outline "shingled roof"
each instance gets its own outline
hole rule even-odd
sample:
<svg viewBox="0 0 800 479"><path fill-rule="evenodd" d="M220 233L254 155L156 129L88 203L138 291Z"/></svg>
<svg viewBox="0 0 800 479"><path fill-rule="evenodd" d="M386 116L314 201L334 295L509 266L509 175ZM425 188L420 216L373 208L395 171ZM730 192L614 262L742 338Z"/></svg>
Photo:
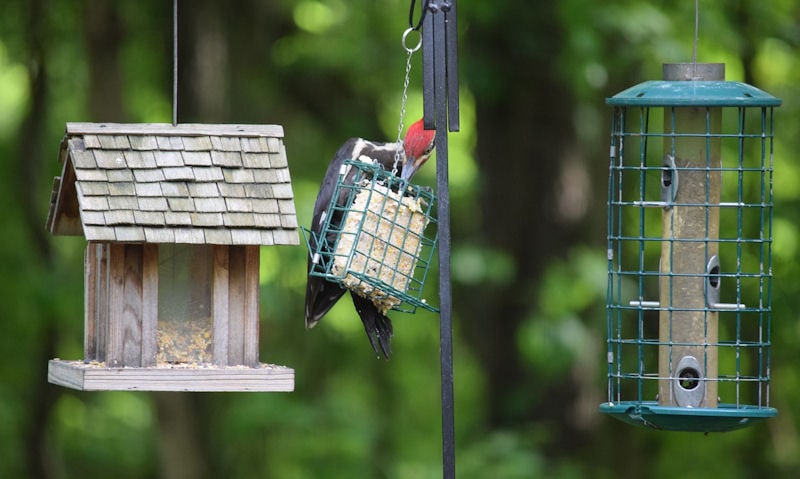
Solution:
<svg viewBox="0 0 800 479"><path fill-rule="evenodd" d="M55 235L83 235L90 241L248 245L298 244L296 213L283 140L283 128L278 125L126 124L68 123L58 156L64 164L61 176L55 179L46 227Z"/></svg>

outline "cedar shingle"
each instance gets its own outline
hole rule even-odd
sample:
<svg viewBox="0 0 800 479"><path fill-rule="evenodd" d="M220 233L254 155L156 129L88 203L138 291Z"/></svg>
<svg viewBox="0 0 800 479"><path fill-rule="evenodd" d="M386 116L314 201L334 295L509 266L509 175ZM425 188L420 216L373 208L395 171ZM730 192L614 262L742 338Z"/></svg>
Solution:
<svg viewBox="0 0 800 479"><path fill-rule="evenodd" d="M165 224L171 226L191 226L191 215L187 212L168 211L163 213L164 214Z"/></svg>
<svg viewBox="0 0 800 479"><path fill-rule="evenodd" d="M196 244L205 244L205 236L202 229L192 228L179 228L174 230L175 240L176 243Z"/></svg>
<svg viewBox="0 0 800 479"><path fill-rule="evenodd" d="M272 185L266 184L244 184L245 193L248 197L260 199L269 199L274 197L272 191Z"/></svg>
<svg viewBox="0 0 800 479"><path fill-rule="evenodd" d="M249 229L234 229L230 231L231 234L232 244L239 245L256 245L260 244L261 240L261 234L259 230Z"/></svg>
<svg viewBox="0 0 800 479"><path fill-rule="evenodd" d="M129 210L117 210L113 211L105 211L104 216L105 224L110 225L129 225L134 224L134 216L133 211Z"/></svg>
<svg viewBox="0 0 800 479"><path fill-rule="evenodd" d="M142 227L136 226L119 226L114 228L117 241L124 242L145 242L144 230Z"/></svg>
<svg viewBox="0 0 800 479"><path fill-rule="evenodd" d="M239 137L229 137L213 136L209 139L211 139L212 146L214 150L223 151L241 151L241 143Z"/></svg>
<svg viewBox="0 0 800 479"><path fill-rule="evenodd" d="M105 150L126 150L132 148L128 140L127 136L121 135L100 135L99 137L100 147Z"/></svg>
<svg viewBox="0 0 800 479"><path fill-rule="evenodd" d="M84 225L84 235L88 238L90 238L94 241L116 241L115 229L111 227L103 226L90 226Z"/></svg>
<svg viewBox="0 0 800 479"><path fill-rule="evenodd" d="M165 180L170 181L179 181L194 180L195 178L194 173L192 168L188 167L171 167L167 168L162 168Z"/></svg>
<svg viewBox="0 0 800 479"><path fill-rule="evenodd" d="M254 215L251 213L223 213L223 222L224 226L231 227L240 228L255 227L255 222Z"/></svg>
<svg viewBox="0 0 800 479"><path fill-rule="evenodd" d="M222 183L216 183L220 195L226 198L241 198L246 196L244 186L241 184L233 184L221 182Z"/></svg>
<svg viewBox="0 0 800 479"><path fill-rule="evenodd" d="M144 227L145 240L149 243L175 243L175 231L171 228L162 228Z"/></svg>
<svg viewBox="0 0 800 479"><path fill-rule="evenodd" d="M98 167L104 169L115 169L128 168L122 151L96 149L92 150Z"/></svg>
<svg viewBox="0 0 800 479"><path fill-rule="evenodd" d="M242 159L242 154L237 151L220 152L222 151L211 151L211 159L214 164L219 166L228 167L242 167L243 164Z"/></svg>
<svg viewBox="0 0 800 479"><path fill-rule="evenodd" d="M287 160L285 155L282 150L280 154L274 153L269 154L269 161L270 167L275 168L283 168L288 166Z"/></svg>
<svg viewBox="0 0 800 479"><path fill-rule="evenodd" d="M96 168L97 166L94 155L91 151L73 151L72 156L73 163L76 168Z"/></svg>
<svg viewBox="0 0 800 479"><path fill-rule="evenodd" d="M78 198L79 204L82 210L87 211L105 211L109 209L109 205L108 198L103 196L97 197L87 197L80 194L79 193Z"/></svg>
<svg viewBox="0 0 800 479"><path fill-rule="evenodd" d="M84 182L80 182L78 186L82 194L89 196L104 196L109 194L109 184L105 182L91 182L88 181Z"/></svg>
<svg viewBox="0 0 800 479"><path fill-rule="evenodd" d="M220 193L216 183L188 183L188 192L191 196L196 198L201 197L219 197Z"/></svg>
<svg viewBox="0 0 800 479"><path fill-rule="evenodd" d="M139 204L139 208L144 211L168 211L168 203L166 198L160 197L140 197L138 200Z"/></svg>
<svg viewBox="0 0 800 479"><path fill-rule="evenodd" d="M140 197L160 197L164 196L162 192L161 183L136 183L135 188L135 194Z"/></svg>
<svg viewBox="0 0 800 479"><path fill-rule="evenodd" d="M286 215L296 215L294 200L277 200L278 205L280 213Z"/></svg>
<svg viewBox="0 0 800 479"><path fill-rule="evenodd" d="M189 166L212 166L212 158L211 154L207 151L183 151L182 154L183 164Z"/></svg>
<svg viewBox="0 0 800 479"><path fill-rule="evenodd" d="M238 168L223 168L222 171L225 181L229 183L252 183L255 181L254 178L253 171L248 169Z"/></svg>
<svg viewBox="0 0 800 479"><path fill-rule="evenodd" d="M278 178L277 170L273 169L259 169L257 170L253 170L254 181L257 183L269 183L271 184L279 182L277 178Z"/></svg>
<svg viewBox="0 0 800 479"><path fill-rule="evenodd" d="M297 228L298 226L297 219L295 215L281 215L281 227L289 229Z"/></svg>
<svg viewBox="0 0 800 479"><path fill-rule="evenodd" d="M108 191L110 196L136 196L136 191L135 184L132 182L116 182L112 183L108 183Z"/></svg>
<svg viewBox="0 0 800 479"><path fill-rule="evenodd" d="M262 137L256 138L242 138L241 140L242 152L250 152L261 153L268 152L269 148L266 139Z"/></svg>
<svg viewBox="0 0 800 479"><path fill-rule="evenodd" d="M177 212L178 211L192 212L195 211L195 207L194 202L191 198L177 198L167 198L169 210Z"/></svg>
<svg viewBox="0 0 800 479"><path fill-rule="evenodd" d="M157 166L162 167L180 167L185 166L181 152L177 151L159 151L155 158Z"/></svg>
<svg viewBox="0 0 800 479"><path fill-rule="evenodd" d="M224 199L220 197L214 197L212 198L194 198L195 209L199 212L221 212L226 211L226 207Z"/></svg>
<svg viewBox="0 0 800 479"><path fill-rule="evenodd" d="M208 151L212 149L212 144L210 139L208 136L190 137L187 136L182 138L183 142L184 149L187 151Z"/></svg>
<svg viewBox="0 0 800 479"><path fill-rule="evenodd" d="M159 150L184 150L183 143L181 137L157 136L156 139L158 146Z"/></svg>
<svg viewBox="0 0 800 479"><path fill-rule="evenodd" d="M193 167L193 172L195 181L202 182L208 182L219 181L224 180L224 176L221 168L214 166L212 167Z"/></svg>
<svg viewBox="0 0 800 479"><path fill-rule="evenodd" d="M247 168L270 168L269 159L269 155L262 153L242 153L242 165Z"/></svg>
<svg viewBox="0 0 800 479"><path fill-rule="evenodd" d="M100 140L97 135L85 135L83 138L85 148L90 149L101 148Z"/></svg>
<svg viewBox="0 0 800 479"><path fill-rule="evenodd" d="M276 213L280 212L279 204L278 200L272 199L251 199L251 203L253 206L253 211L257 213Z"/></svg>
<svg viewBox="0 0 800 479"><path fill-rule="evenodd" d="M293 198L292 190L291 185L286 183L280 184L272 184L272 191L274 198L281 199L289 199Z"/></svg>
<svg viewBox="0 0 800 479"><path fill-rule="evenodd" d="M216 228L209 228L204 230L205 240L206 244L232 244L231 231L226 229Z"/></svg>
<svg viewBox="0 0 800 479"><path fill-rule="evenodd" d="M133 210L139 208L139 203L135 196L111 196L107 198L108 209L115 210Z"/></svg>
<svg viewBox="0 0 800 479"><path fill-rule="evenodd" d="M251 199L247 198L226 198L225 201L228 211L233 212L253 212L253 204Z"/></svg>
<svg viewBox="0 0 800 479"><path fill-rule="evenodd" d="M190 214L192 225L199 227L214 227L223 226L222 213L214 213L194 212Z"/></svg>
<svg viewBox="0 0 800 479"><path fill-rule="evenodd" d="M81 212L81 218L84 225L104 225L105 221L104 212L100 211L91 211L85 210Z"/></svg>
<svg viewBox="0 0 800 479"><path fill-rule="evenodd" d="M138 210L133 212L134 223L138 225L155 226L165 226L165 213L158 211L140 211Z"/></svg>
<svg viewBox="0 0 800 479"><path fill-rule="evenodd" d="M100 181L104 182L108 181L108 176L106 170L88 169L76 168L75 170L77 181Z"/></svg>
<svg viewBox="0 0 800 479"><path fill-rule="evenodd" d="M160 183L162 192L165 197L187 197L189 194L187 183L181 182L164 182Z"/></svg>
<svg viewBox="0 0 800 479"><path fill-rule="evenodd" d="M128 168L154 168L157 166L155 156L152 151L125 151L124 155Z"/></svg>
<svg viewBox="0 0 800 479"><path fill-rule="evenodd" d="M158 148L156 138L151 135L129 135L128 139L132 149L135 150L155 150Z"/></svg>
<svg viewBox="0 0 800 479"><path fill-rule="evenodd" d="M107 170L106 172L107 178L109 182L129 182L134 180L134 176L131 169L116 169L114 170Z"/></svg>

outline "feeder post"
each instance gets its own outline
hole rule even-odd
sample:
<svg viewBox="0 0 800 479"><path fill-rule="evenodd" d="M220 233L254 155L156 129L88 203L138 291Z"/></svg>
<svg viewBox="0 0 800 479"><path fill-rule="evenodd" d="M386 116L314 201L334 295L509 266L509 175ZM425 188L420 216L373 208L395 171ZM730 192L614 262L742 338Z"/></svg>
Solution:
<svg viewBox="0 0 800 479"><path fill-rule="evenodd" d="M718 345L718 315L715 304L720 302L713 292L719 288L719 214L721 171L720 148L721 108L708 106L672 106L664 108L663 143L662 199L665 203L662 214L662 235L660 269L659 360L659 404L666 406L717 408ZM724 81L724 64L679 63L663 65L664 81Z"/></svg>
<svg viewBox="0 0 800 479"><path fill-rule="evenodd" d="M457 19L456 0L429 0L423 26L423 94L424 124L426 129L436 128L435 144L436 148L436 180L438 197L437 210L439 237L439 289L440 311L440 352L441 378L443 479L455 479L455 429L452 332L452 303L450 273L450 224L448 158L448 131L455 132L459 130L459 102L457 50Z"/></svg>

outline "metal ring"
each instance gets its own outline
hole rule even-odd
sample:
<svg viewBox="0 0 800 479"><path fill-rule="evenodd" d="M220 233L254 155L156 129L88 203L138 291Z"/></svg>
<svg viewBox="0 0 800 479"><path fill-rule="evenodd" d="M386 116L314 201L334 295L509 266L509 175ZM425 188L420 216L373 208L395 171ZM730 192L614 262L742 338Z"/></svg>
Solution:
<svg viewBox="0 0 800 479"><path fill-rule="evenodd" d="M419 50L422 44L422 36L420 32L418 43L412 48L408 47L406 42L408 36L411 32L415 31L414 28L408 27L410 28L406 29L402 36L402 45L405 50L409 53L415 52Z"/></svg>

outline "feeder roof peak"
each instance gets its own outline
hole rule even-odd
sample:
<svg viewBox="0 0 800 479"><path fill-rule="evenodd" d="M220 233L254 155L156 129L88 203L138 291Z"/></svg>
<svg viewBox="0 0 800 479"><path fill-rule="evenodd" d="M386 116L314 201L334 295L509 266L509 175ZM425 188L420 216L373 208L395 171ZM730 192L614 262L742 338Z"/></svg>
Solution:
<svg viewBox="0 0 800 479"><path fill-rule="evenodd" d="M653 106L657 107L674 106L725 106L758 107L777 106L781 105L781 100L755 87L745 83L733 81L646 81L625 90L611 97L606 99L606 104L614 106Z"/></svg>

